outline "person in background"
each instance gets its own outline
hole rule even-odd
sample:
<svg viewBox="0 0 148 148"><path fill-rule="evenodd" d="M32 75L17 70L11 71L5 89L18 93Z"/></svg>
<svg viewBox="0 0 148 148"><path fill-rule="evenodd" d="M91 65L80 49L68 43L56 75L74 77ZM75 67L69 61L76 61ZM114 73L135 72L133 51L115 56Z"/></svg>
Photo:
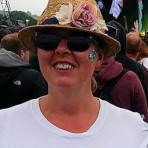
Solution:
<svg viewBox="0 0 148 148"><path fill-rule="evenodd" d="M45 80L41 74L37 71L30 68L30 64L28 63L29 59L29 50L24 47L18 38L18 33L12 33L14 34L9 34L3 37L1 41L0 58L0 105L0 109L9 107L22 103L31 99L39 97L47 94L47 85Z"/></svg>
<svg viewBox="0 0 148 148"><path fill-rule="evenodd" d="M110 58L104 60L101 66L95 71L95 75L98 85L98 89L94 92L94 96L98 97L101 97L101 95L103 100L104 99L119 107L123 108L136 112L140 113L146 122L148 122L148 109L147 102L143 88L139 79L137 75L133 72L129 70L122 75L121 77L112 88L109 93L107 87L105 90L106 85L109 85L114 84L115 79L119 76L124 69L121 63L114 60L116 53L115 54L115 55L110 57ZM106 96L111 97L111 99L107 98L103 98L105 96L102 94L100 95L100 91L102 91L102 93L105 93Z"/></svg>
<svg viewBox="0 0 148 148"><path fill-rule="evenodd" d="M135 61L138 61L139 60L139 56L140 54L143 50L142 46L143 47L144 46L144 42L142 40L139 35L136 34L138 33L132 32L131 32L127 34L126 37L126 46L127 44L126 49L126 55L130 58Z"/></svg>
<svg viewBox="0 0 148 148"><path fill-rule="evenodd" d="M148 47L146 43L148 41L144 40L147 39L142 37L142 35L140 38L139 27L138 21L137 19L134 23L134 27L132 32L131 30L131 32L127 34L127 56L133 59L134 60L139 61L137 62L142 63L142 59L145 58L147 58L148 56Z"/></svg>
<svg viewBox="0 0 148 148"><path fill-rule="evenodd" d="M48 94L38 98L8 109L0 111L0 146L3 148L13 147L14 148L50 148L67 148L99 148L147 148L148 144L148 127L139 114L131 112L131 111L119 108L107 102L93 96L91 92L96 90L96 82L93 76L95 69L99 68L104 58L109 58L116 52L119 50L120 45L117 41L105 34L106 24L97 5L96 1L92 0L63 0L49 0L46 8L40 17L37 25L27 27L21 30L18 37L27 48L37 53L39 60L40 68L43 75L48 83Z"/></svg>
<svg viewBox="0 0 148 148"><path fill-rule="evenodd" d="M139 62L143 60L141 59L148 58L148 47L145 41L143 39L142 42L139 55L138 58L137 62L138 61Z"/></svg>
<svg viewBox="0 0 148 148"><path fill-rule="evenodd" d="M20 57L28 62L29 62L30 52L26 47L22 45L23 44L19 41L18 37L18 33L14 33L6 35L2 38L1 43L1 48L3 48L7 50L7 51L11 51L20 56Z"/></svg>
<svg viewBox="0 0 148 148"><path fill-rule="evenodd" d="M147 35L143 36L140 35L139 30L139 24L137 19L134 23L134 28L131 29L133 30L136 35L137 33L137 37L138 35L142 40L142 41L138 55L138 56L135 60L139 62L139 63L145 67L146 67L147 71L148 69L148 39Z"/></svg>
<svg viewBox="0 0 148 148"><path fill-rule="evenodd" d="M148 103L148 72L146 68L136 61L133 60L127 56L126 55L126 51L125 53L126 47L126 34L124 29L122 25L116 21L111 21L106 24L109 26L111 26L115 28L114 31L111 32L114 33L109 35L111 36L120 42L120 50L117 54L115 58L115 61L117 61L121 63L123 67L124 68L128 69L134 72L138 77L143 87L147 101L147 105ZM106 33L108 33L107 31Z"/></svg>
<svg viewBox="0 0 148 148"><path fill-rule="evenodd" d="M143 36L145 37L141 36L141 37L145 44L145 49L144 47L145 50L144 51L144 55L142 59L138 61L139 63L145 67L146 67L147 71L148 69L148 57L146 56L147 54L146 55L145 52L147 53L148 51L148 35Z"/></svg>

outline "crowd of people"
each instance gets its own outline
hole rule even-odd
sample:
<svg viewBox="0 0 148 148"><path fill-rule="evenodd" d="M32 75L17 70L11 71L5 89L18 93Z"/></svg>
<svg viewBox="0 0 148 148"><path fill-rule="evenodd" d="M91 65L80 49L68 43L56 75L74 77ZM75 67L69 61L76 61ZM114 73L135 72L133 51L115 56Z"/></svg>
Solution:
<svg viewBox="0 0 148 148"><path fill-rule="evenodd" d="M47 6L39 18L37 25L26 27L20 30L19 33L10 33L2 37L0 44L0 140L0 148L34 148L47 147L56 148L60 147L65 148L73 148L77 147L84 148L95 148L99 147L104 148L148 148L148 72L147 65L148 53L148 42L147 37L141 37L138 28L138 21L134 22L134 30L126 34L124 28L121 24L114 20L106 23L97 4L94 0L67 0L63 1L59 0L49 0ZM32 65L37 62L37 66Z"/></svg>
<svg viewBox="0 0 148 148"><path fill-rule="evenodd" d="M47 84L41 73L36 70L32 69L30 64L29 63L30 51L25 47L22 44L18 38L18 33L14 33L12 34L8 34L3 37L1 41L0 60L0 81L1 79L0 88L0 95L1 99L0 104L0 109L5 108L6 108L19 104L31 99L39 97L47 94Z"/></svg>

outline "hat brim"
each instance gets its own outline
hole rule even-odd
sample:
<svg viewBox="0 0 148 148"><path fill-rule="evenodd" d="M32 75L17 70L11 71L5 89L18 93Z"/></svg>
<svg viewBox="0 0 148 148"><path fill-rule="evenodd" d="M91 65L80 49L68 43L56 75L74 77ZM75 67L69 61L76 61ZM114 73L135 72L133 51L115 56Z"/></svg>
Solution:
<svg viewBox="0 0 148 148"><path fill-rule="evenodd" d="M104 54L105 58L106 57L114 56L117 52L118 53L120 49L120 43L116 40L104 33L88 30L87 30L80 28L70 26L66 25L61 25L54 24L50 25L36 25L24 28L20 31L18 36L21 41L27 48L35 53L37 53L37 48L35 44L35 32L38 30L46 29L53 30L58 30L62 29L74 31L86 32L95 36L100 40L101 40L103 47L101 49Z"/></svg>

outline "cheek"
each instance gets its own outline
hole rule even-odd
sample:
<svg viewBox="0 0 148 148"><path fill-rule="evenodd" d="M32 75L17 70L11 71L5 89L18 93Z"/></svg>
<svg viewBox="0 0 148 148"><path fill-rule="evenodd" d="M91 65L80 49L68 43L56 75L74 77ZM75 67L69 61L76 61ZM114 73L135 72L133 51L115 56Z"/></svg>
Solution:
<svg viewBox="0 0 148 148"><path fill-rule="evenodd" d="M51 52L47 52L39 49L37 53L38 55L39 64L41 69L45 69L44 68L49 65L52 55L52 53Z"/></svg>
<svg viewBox="0 0 148 148"><path fill-rule="evenodd" d="M91 50L86 51L88 52L83 52L75 54L76 59L78 63L81 68L81 72L86 74L85 75L89 74L87 75L91 76L93 74L97 65L98 57L98 53L92 62L89 58L89 54L91 53Z"/></svg>
<svg viewBox="0 0 148 148"><path fill-rule="evenodd" d="M89 57L91 54L92 56L92 51L93 49L89 50L88 50L84 52L77 52L75 55L75 56L79 63L84 64L82 65L86 65L90 66L88 65L92 66L90 65L95 65L96 62L98 58L98 54L97 52L92 61L91 60Z"/></svg>

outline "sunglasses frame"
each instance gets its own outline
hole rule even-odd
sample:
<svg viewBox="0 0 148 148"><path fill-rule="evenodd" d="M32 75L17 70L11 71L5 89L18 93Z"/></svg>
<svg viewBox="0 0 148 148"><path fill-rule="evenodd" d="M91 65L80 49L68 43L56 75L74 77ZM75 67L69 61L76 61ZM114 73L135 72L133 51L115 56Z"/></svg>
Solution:
<svg viewBox="0 0 148 148"><path fill-rule="evenodd" d="M83 36L81 32L70 32L67 36L67 34L64 36L62 36L59 32L59 34L54 32L42 31L36 31L35 34L35 40L36 46L40 48L41 49L48 51L50 51L55 50L58 46L61 40L64 39L66 42L66 44L69 50L79 52L83 52L87 50L90 46L92 42L96 42L94 43L98 45L100 44L93 38L95 37L91 37L93 36L88 34L89 33L84 33L85 35ZM42 47L38 45L38 39L37 39L40 34L42 35L43 33L43 35L46 34L52 35L52 34L56 36L56 35L59 36L59 40L60 38L59 43L57 40L57 46L55 43L55 47L54 47L51 49L47 47L48 48L43 48L43 45ZM84 40L85 42L83 45L82 43L82 47L79 43L78 45L79 45L77 48L72 46L74 46L74 41L72 45L69 44L68 41L71 43L68 39L68 37L72 36L73 34L75 38L76 37L78 36L76 35L80 35L79 34L81 35L77 37L87 37L83 39L86 39ZM85 47L84 45L85 43L87 43ZM78 50L75 49L79 48L78 49Z"/></svg>

